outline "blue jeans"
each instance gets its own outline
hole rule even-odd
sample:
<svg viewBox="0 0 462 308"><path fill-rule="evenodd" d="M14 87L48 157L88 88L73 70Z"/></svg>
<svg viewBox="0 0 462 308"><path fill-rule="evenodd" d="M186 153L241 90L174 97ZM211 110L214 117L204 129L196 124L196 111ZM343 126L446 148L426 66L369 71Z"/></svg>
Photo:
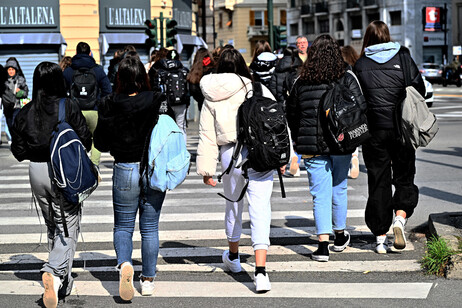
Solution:
<svg viewBox="0 0 462 308"><path fill-rule="evenodd" d="M113 174L113 196L114 218L114 245L117 257L118 266L124 262L128 262L132 263L132 255L133 245L132 238L135 225L136 216L139 208L139 226L142 242L141 246L142 258L142 276L147 277L155 277L157 260L159 249L158 226L159 218L162 206L165 196L165 192L161 192L151 189L144 183L144 198L140 197L141 190L139 184L139 163L115 163Z"/></svg>
<svg viewBox="0 0 462 308"><path fill-rule="evenodd" d="M304 160L308 175L310 192L313 198L313 209L317 235L324 234L330 234L334 230L343 230L346 228L347 206L347 178L351 158L351 154L346 155L326 155L318 156Z"/></svg>

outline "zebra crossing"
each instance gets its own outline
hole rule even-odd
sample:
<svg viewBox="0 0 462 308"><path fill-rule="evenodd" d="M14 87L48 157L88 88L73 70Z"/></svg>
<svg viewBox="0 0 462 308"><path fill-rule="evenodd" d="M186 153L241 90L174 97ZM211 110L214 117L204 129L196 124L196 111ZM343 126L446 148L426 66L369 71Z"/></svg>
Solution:
<svg viewBox="0 0 462 308"><path fill-rule="evenodd" d="M371 273L383 275L405 272L419 273L420 265L416 256L421 248L418 243L409 241L405 251L393 251L385 256L374 254L372 247L373 236L364 224L364 209L366 198L366 179L363 173L361 182L350 181L348 186L349 202L347 228L352 236L352 244L342 253L331 252L330 261L325 263L312 261L309 256L317 248L311 198L308 191L306 171L302 170L301 177L285 177L284 182L288 198L281 199L277 174L274 178L272 205L271 247L268 253L267 268L272 284L272 290L265 294L257 294L253 285L254 258L250 238L250 227L248 213L243 214L243 232L240 251L244 273L230 274L223 271L220 255L227 249L224 231L224 200L216 194L222 190L220 183L214 188L204 186L201 176L196 175L194 162L185 183L167 194L160 219L160 248L154 297L183 299L186 305L191 298L251 298L255 297L282 298L403 298L426 299L433 285L427 281L382 281L378 278L368 281L342 282L341 277L347 274L364 275ZM28 162L22 162L0 172L0 296L41 295L43 291L39 275L42 263L47 260L46 229L42 218L38 218L35 208L32 202L28 176ZM73 271L77 276L73 296L118 296L118 275L115 268L116 258L112 243L112 157L103 153L100 166L103 181L91 197L84 202L82 222L82 235L79 239ZM133 257L135 271L141 272L140 234L135 230ZM330 274L328 281L311 278L321 273ZM197 138L189 137L188 142L190 149L197 144ZM110 279L100 280L95 278L106 273ZM142 297L137 291L135 297Z"/></svg>

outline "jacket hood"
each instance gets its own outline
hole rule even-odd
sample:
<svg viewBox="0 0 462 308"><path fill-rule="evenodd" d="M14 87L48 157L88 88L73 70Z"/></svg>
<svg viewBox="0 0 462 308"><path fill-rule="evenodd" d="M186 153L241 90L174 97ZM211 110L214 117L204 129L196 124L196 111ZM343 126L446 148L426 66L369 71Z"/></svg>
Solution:
<svg viewBox="0 0 462 308"><path fill-rule="evenodd" d="M84 67L92 68L97 65L93 57L90 56L85 54L77 54L72 58L72 62L71 67L75 70Z"/></svg>
<svg viewBox="0 0 462 308"><path fill-rule="evenodd" d="M251 86L251 80L245 77L239 76L233 73L221 73L219 74L211 74L203 76L200 82L200 86L203 94L205 98L209 101L213 102L218 101L225 100L231 97L245 87L250 90Z"/></svg>
<svg viewBox="0 0 462 308"><path fill-rule="evenodd" d="M285 56L281 59L280 59L276 66L275 71L275 73L279 73L283 72L290 71L299 67L303 64L302 60L298 57L295 57L294 62L293 64L292 61L292 57L290 56Z"/></svg>
<svg viewBox="0 0 462 308"><path fill-rule="evenodd" d="M183 68L183 64L179 61L177 60L165 59L161 59L154 64L154 67L157 69L172 70L176 70L182 68Z"/></svg>
<svg viewBox="0 0 462 308"><path fill-rule="evenodd" d="M5 69L8 69L10 67L14 68L17 72L19 70L19 66L17 62L18 61L12 60L10 60L6 62Z"/></svg>
<svg viewBox="0 0 462 308"><path fill-rule="evenodd" d="M373 45L366 48L365 49L365 55L376 62L382 64L387 62L396 55L399 51L401 46L398 42L387 42L389 43L385 43Z"/></svg>

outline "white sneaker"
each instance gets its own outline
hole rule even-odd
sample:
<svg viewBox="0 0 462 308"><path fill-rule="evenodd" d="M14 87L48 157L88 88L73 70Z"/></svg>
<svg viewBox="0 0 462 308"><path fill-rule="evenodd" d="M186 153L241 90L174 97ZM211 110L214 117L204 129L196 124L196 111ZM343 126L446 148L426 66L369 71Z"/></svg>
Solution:
<svg viewBox="0 0 462 308"><path fill-rule="evenodd" d="M134 270L132 265L128 262L123 262L120 268L119 297L120 295L121 299L125 301L129 301L133 298L134 294L134 286L133 282Z"/></svg>
<svg viewBox="0 0 462 308"><path fill-rule="evenodd" d="M271 290L271 284L269 280L268 274L264 275L261 273L260 273L255 276L254 277L254 283L256 287L256 291L259 292L266 292Z"/></svg>
<svg viewBox="0 0 462 308"><path fill-rule="evenodd" d="M61 279L58 277L48 272L44 272L42 275L42 281L44 286L43 303L46 308L50 308L50 307L54 308L57 307L58 303L58 293L59 289L61 286Z"/></svg>
<svg viewBox="0 0 462 308"><path fill-rule="evenodd" d="M388 240L386 235L384 236L376 236L376 245L375 252L381 254L386 254L388 250Z"/></svg>
<svg viewBox="0 0 462 308"><path fill-rule="evenodd" d="M240 262L240 257L239 257L236 259L231 261L229 258L229 250L225 250L222 256L222 260L224 264L224 269L227 270L228 270L234 273L237 273L242 271L242 268Z"/></svg>
<svg viewBox="0 0 462 308"><path fill-rule="evenodd" d="M394 219L393 225L392 226L394 234L395 237L393 246L397 249L401 250L405 248L406 246L406 240L404 232L404 227L406 223L406 219L401 216L396 216Z"/></svg>
<svg viewBox="0 0 462 308"><path fill-rule="evenodd" d="M153 294L154 288L154 278L152 281L146 280L144 282L142 278L140 278L141 291L141 295L144 296L150 296Z"/></svg>

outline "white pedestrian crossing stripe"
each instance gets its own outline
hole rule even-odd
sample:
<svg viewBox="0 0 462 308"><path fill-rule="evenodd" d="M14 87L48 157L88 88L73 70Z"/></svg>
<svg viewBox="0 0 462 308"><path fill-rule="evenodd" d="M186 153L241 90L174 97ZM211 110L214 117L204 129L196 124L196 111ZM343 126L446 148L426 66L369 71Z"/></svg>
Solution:
<svg viewBox="0 0 462 308"><path fill-rule="evenodd" d="M213 188L203 185L202 177L197 175L193 163L190 173L183 184L173 191L168 192L163 207L169 207L169 213L161 213L160 223L170 223L169 229L158 231L161 244L157 269L159 273L155 283L154 297L185 298L263 297L276 298L391 298L426 299L433 283L386 282L350 283L303 282L274 280L271 292L256 295L254 285L250 282L224 281L223 263L217 263L225 249L226 238L223 228L216 227L223 222L225 200L215 194L223 191L221 186ZM307 258L318 248L315 244L317 238L315 227L306 224L313 224L312 200L309 194L306 171L302 169L301 176L283 178L289 198L281 199L277 174L274 178L272 203L280 206L272 212L272 220L280 222L278 226L271 226L270 237L278 242L269 247L267 271L271 277L283 274L324 272L335 273L366 273L371 271L379 273L420 272L420 262L405 255L416 250L411 241L400 253L402 258L386 259L374 253L372 245L373 236L364 224L347 225L347 229L353 238L351 245L341 253L332 252L329 261L324 263L312 261ZM0 275L38 275L42 264L48 259L48 252L32 250L39 244L41 233L30 231L40 227L39 220L31 210L31 195L28 173L29 164L24 162L16 164L5 170L0 171L0 210L7 209L16 214L0 216L0 227L14 232L0 234L0 245L3 252L0 256ZM115 251L109 248L113 240L112 226L114 218L112 212L112 157L103 152L101 168L103 180L99 187L84 204L82 223L84 242L79 238L78 250L75 255L73 273L117 272L114 266L117 262ZM84 275L75 280L76 296L118 296L118 281L85 280ZM0 281L0 295L42 295L43 289L40 281L12 278ZM349 184L348 202L363 205L348 210L347 218L363 223L365 203L368 197ZM239 254L248 261L242 263L243 271L253 277L254 266L253 259L254 252L251 246L241 245ZM194 281L194 275L185 281L170 281L163 279L162 273L188 275L192 273L210 274L201 281ZM140 233L136 230L133 235L135 246L132 257L141 262ZM249 242L251 232L248 227L243 229L242 238L244 243ZM31 248L28 253L15 250L18 245ZM248 212L243 213L243 222L248 223L249 219ZM42 244L46 246L46 232L42 232ZM135 271L141 271L141 265L134 265ZM99 249L84 249L88 244ZM370 241L354 240L359 237ZM186 206L189 212L181 212ZM180 228L173 229L176 222ZM348 256L355 256L351 262ZM298 210L294 210L295 205L299 205ZM92 214L86 214L88 208ZM169 243L165 248L162 243Z"/></svg>

